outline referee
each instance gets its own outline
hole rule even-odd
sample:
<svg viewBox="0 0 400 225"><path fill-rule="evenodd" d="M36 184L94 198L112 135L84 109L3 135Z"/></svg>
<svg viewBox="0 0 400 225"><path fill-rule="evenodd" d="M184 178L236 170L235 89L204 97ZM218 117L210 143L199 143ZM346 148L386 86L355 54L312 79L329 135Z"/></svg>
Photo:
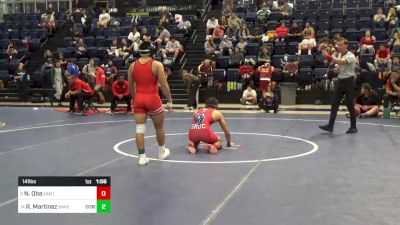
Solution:
<svg viewBox="0 0 400 225"><path fill-rule="evenodd" d="M346 96L345 100L347 108L350 114L351 127L345 132L348 134L357 133L358 131L356 125L356 112L354 107L355 89L355 78L356 80L355 69L356 59L354 54L348 51L348 42L345 38L341 38L337 40L336 45L337 51L341 54L340 58L336 58L329 54L323 49L322 54L326 56L329 61L337 64L339 68L338 81L335 87L333 99L330 112L330 117L329 124L320 126L318 127L324 131L333 132L334 125L337 114L337 112L344 95Z"/></svg>

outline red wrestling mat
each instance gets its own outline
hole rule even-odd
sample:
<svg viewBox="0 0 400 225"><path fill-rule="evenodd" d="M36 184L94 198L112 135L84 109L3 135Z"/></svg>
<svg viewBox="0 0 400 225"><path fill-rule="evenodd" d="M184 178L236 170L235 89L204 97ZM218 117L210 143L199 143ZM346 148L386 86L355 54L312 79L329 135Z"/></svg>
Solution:
<svg viewBox="0 0 400 225"><path fill-rule="evenodd" d="M102 108L98 108L98 110L99 112L94 111L95 110L90 109L87 111L85 115L94 115L101 113L105 113L109 111L110 111L110 109ZM54 110L58 112L68 113L69 109L70 108L58 108ZM76 110L77 112L77 109Z"/></svg>

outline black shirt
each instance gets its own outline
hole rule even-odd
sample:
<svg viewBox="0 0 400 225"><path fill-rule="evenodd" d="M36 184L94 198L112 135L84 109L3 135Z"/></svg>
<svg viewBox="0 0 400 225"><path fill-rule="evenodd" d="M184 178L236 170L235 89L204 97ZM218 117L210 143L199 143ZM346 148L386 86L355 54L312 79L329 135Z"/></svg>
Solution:
<svg viewBox="0 0 400 225"><path fill-rule="evenodd" d="M367 97L363 94L361 94L357 97L356 102L357 104L364 105L379 105L381 104L381 100L379 96L375 94L371 94L371 96Z"/></svg>
<svg viewBox="0 0 400 225"><path fill-rule="evenodd" d="M73 19L73 23L81 23L81 18L82 20L83 14L80 12L74 12L72 15Z"/></svg>

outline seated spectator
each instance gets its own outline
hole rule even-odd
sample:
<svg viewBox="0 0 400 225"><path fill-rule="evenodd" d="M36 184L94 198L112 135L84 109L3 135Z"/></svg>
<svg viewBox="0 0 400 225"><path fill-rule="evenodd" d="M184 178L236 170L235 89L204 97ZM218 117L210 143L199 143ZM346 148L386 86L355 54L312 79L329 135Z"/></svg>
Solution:
<svg viewBox="0 0 400 225"><path fill-rule="evenodd" d="M180 41L175 40L175 37L173 36L171 36L170 39L166 45L165 47L166 48L161 50L163 58L165 59L169 54L173 54L173 62L175 62L179 55L181 46L179 42Z"/></svg>
<svg viewBox="0 0 400 225"><path fill-rule="evenodd" d="M395 32L393 35L393 36L388 42L388 47L392 49L392 54L395 53L400 53L400 43L399 32Z"/></svg>
<svg viewBox="0 0 400 225"><path fill-rule="evenodd" d="M122 75L117 78L119 79L112 83L112 88L113 98L111 104L111 113L114 113L116 109L117 103L119 101L125 101L127 105L127 112L129 112L132 110L131 107L131 98L128 86L128 82L123 75Z"/></svg>
<svg viewBox="0 0 400 225"><path fill-rule="evenodd" d="M387 68L389 68L390 70L391 64L391 58L390 49L386 47L386 45L385 44L381 44L379 48L376 52L374 63L375 69L380 72L379 73L378 75L381 80L383 77L383 71Z"/></svg>
<svg viewBox="0 0 400 225"><path fill-rule="evenodd" d="M155 41L155 42L157 45L158 46L163 45L161 44L166 44L169 40L169 39L171 36L170 32L164 27L160 27L159 31L160 33L158 37Z"/></svg>
<svg viewBox="0 0 400 225"><path fill-rule="evenodd" d="M119 50L119 56L123 58L123 59L127 59L131 53L129 44L128 43L126 39L124 38L121 40L122 46ZM140 38L136 38L139 39L140 41Z"/></svg>
<svg viewBox="0 0 400 225"><path fill-rule="evenodd" d="M377 14L374 15L373 20L373 24L374 28L384 28L385 26L386 17L383 13L383 9L382 8L378 8L377 10Z"/></svg>
<svg viewBox="0 0 400 225"><path fill-rule="evenodd" d="M131 55L128 57L138 57L140 56L139 51L139 47L142 42L142 40L140 39L136 39L136 41L132 43L132 46L131 44L129 51L130 49ZM145 37L147 37L146 35Z"/></svg>
<svg viewBox="0 0 400 225"><path fill-rule="evenodd" d="M259 73L260 78L259 89L263 91L265 91L269 89L269 88L273 90L275 89L275 85L273 81L272 83L272 75L275 70L275 68L271 65L268 63L264 63L263 65L259 66L257 70Z"/></svg>
<svg viewBox="0 0 400 225"><path fill-rule="evenodd" d="M82 80L83 80L88 83L91 87L95 87L96 74L97 70L96 63L92 57L89 61L89 63L84 66L82 70L82 75L83 73Z"/></svg>
<svg viewBox="0 0 400 225"><path fill-rule="evenodd" d="M263 24L265 24L266 23L269 16L271 12L268 8L267 5L263 5L260 10L259 9L256 13L257 17L257 21Z"/></svg>
<svg viewBox="0 0 400 225"><path fill-rule="evenodd" d="M305 27L303 31L303 36L307 36L307 35L312 37L315 38L315 31L314 29L309 22L306 22Z"/></svg>
<svg viewBox="0 0 400 225"><path fill-rule="evenodd" d="M230 62L230 67L232 67L237 68L241 66L245 59L245 58L243 54L238 47L235 47L234 52L231 54L229 62Z"/></svg>
<svg viewBox="0 0 400 225"><path fill-rule="evenodd" d="M222 16L219 23L220 28L224 30L224 31L229 33L228 30L229 32L228 28L229 29L228 25L228 21L225 16Z"/></svg>
<svg viewBox="0 0 400 225"><path fill-rule="evenodd" d="M172 13L168 10L166 6L162 6L160 7L159 16L161 18L165 18L169 21L168 22L170 21L172 17Z"/></svg>
<svg viewBox="0 0 400 225"><path fill-rule="evenodd" d="M204 60L200 66L199 64L198 71L200 82L200 83L202 86L207 85L207 87L212 87L213 85L213 71L210 60Z"/></svg>
<svg viewBox="0 0 400 225"><path fill-rule="evenodd" d="M245 59L244 64L239 67L239 76L241 81L243 85L243 87L247 87L249 84L253 86L254 86L254 72L255 72L253 67L251 64L249 59Z"/></svg>
<svg viewBox="0 0 400 225"><path fill-rule="evenodd" d="M237 36L237 34L240 28L241 27L243 22L242 22L241 18L238 17L236 13L232 13L232 15L228 18L229 36L233 36L231 37Z"/></svg>
<svg viewBox="0 0 400 225"><path fill-rule="evenodd" d="M87 22L84 20L86 20L83 13L78 9L76 9L71 15L71 20L73 24L73 32L76 32L83 33L83 27L85 23L82 22Z"/></svg>
<svg viewBox="0 0 400 225"><path fill-rule="evenodd" d="M227 7L225 8L224 8L222 12L222 16L227 17L225 18L229 18L233 13L232 7Z"/></svg>
<svg viewBox="0 0 400 225"><path fill-rule="evenodd" d="M212 35L214 30L217 26L218 24L219 26L218 19L215 18L215 16L213 16L209 19L208 20L206 26L207 30L207 34L210 35Z"/></svg>
<svg viewBox="0 0 400 225"><path fill-rule="evenodd" d="M159 26L160 27L166 27L169 23L170 21L168 17L164 15L165 16L160 17Z"/></svg>
<svg viewBox="0 0 400 225"><path fill-rule="evenodd" d="M54 63L54 66L51 71L51 76L52 86L55 90L55 92L54 96L59 102L58 106L62 106L61 101L61 96L65 85L64 78L64 71L61 67L60 61L58 60L57 59Z"/></svg>
<svg viewBox="0 0 400 225"><path fill-rule="evenodd" d="M212 34L212 37L215 38L219 39L223 37L224 35L224 30L219 27L221 26L217 25L214 30Z"/></svg>
<svg viewBox="0 0 400 225"><path fill-rule="evenodd" d="M216 69L216 63L218 56L218 55L215 51L214 49L210 49L212 50L207 54L206 55L205 59L210 60L213 71L214 70Z"/></svg>
<svg viewBox="0 0 400 225"><path fill-rule="evenodd" d="M25 64L21 63L18 66L17 70L15 70L14 75L13 77L17 87L19 94L19 99L23 100L25 102L29 101L28 100L28 89L30 78L24 67L25 67Z"/></svg>
<svg viewBox="0 0 400 225"><path fill-rule="evenodd" d="M217 47L214 42L213 38L210 35L209 37L206 41L204 45L206 55L207 54L208 54L212 51L210 50L214 50L215 53L217 53Z"/></svg>
<svg viewBox="0 0 400 225"><path fill-rule="evenodd" d="M131 42L136 42L134 41L138 38L140 38L141 34L140 34L135 26L133 28L132 26L132 31L129 33L128 38Z"/></svg>
<svg viewBox="0 0 400 225"><path fill-rule="evenodd" d="M249 29L248 29L246 24L244 23L243 23L240 28L239 33L239 38L242 38L247 41L247 40L251 39L255 39L254 38L250 33Z"/></svg>
<svg viewBox="0 0 400 225"><path fill-rule="evenodd" d="M105 70L100 66L96 64L95 66L96 70L96 74L95 81L96 85L94 87L94 91L98 94L99 98L99 104L103 104L105 102L105 98L104 94L106 91L106 84L107 78L105 72Z"/></svg>
<svg viewBox="0 0 400 225"><path fill-rule="evenodd" d="M292 57L290 58L289 58L287 63L284 66L282 72L286 80L286 78L296 77L299 71L299 68L298 61L297 61Z"/></svg>
<svg viewBox="0 0 400 225"><path fill-rule="evenodd" d="M18 49L17 51L16 44L12 41L10 41L7 47L6 53L9 59L12 60L10 59L14 59L16 58L18 54Z"/></svg>
<svg viewBox="0 0 400 225"><path fill-rule="evenodd" d="M116 39L112 40L112 43L107 50L109 58L119 57L119 53L118 51L119 47L118 45L118 41L119 40Z"/></svg>
<svg viewBox="0 0 400 225"><path fill-rule="evenodd" d="M71 42L71 46L76 46L78 44L79 40L83 38L79 32L75 32L72 38Z"/></svg>
<svg viewBox="0 0 400 225"><path fill-rule="evenodd" d="M309 33L306 33L304 39L299 43L298 48L298 55L301 55L303 51L307 52L309 56L313 50L317 45L315 40L316 39L311 36L311 33L307 32Z"/></svg>
<svg viewBox="0 0 400 225"><path fill-rule="evenodd" d="M97 27L101 28L101 27L105 28L108 27L109 23L111 19L111 16L110 15L105 8L101 11L103 12L99 15L99 21L97 23Z"/></svg>
<svg viewBox="0 0 400 225"><path fill-rule="evenodd" d="M178 30L182 33L186 35L189 35L189 32L192 26L190 22L191 21L186 20L185 21L183 17L181 21L180 20L177 26Z"/></svg>
<svg viewBox="0 0 400 225"><path fill-rule="evenodd" d="M297 22L293 22L291 28L290 26L289 32L287 36L287 42L301 42L303 38L303 36L301 28L299 27Z"/></svg>
<svg viewBox="0 0 400 225"><path fill-rule="evenodd" d="M388 80L387 81L385 88L386 89L386 93L384 96L384 108L386 109L388 108L390 103L400 101L400 75L398 71L392 71L390 76Z"/></svg>
<svg viewBox="0 0 400 225"><path fill-rule="evenodd" d="M363 83L361 86L361 91L360 95L356 98L356 101L354 105L356 112L356 113L359 118L376 117L378 116L380 108L381 100L374 90L372 89L371 85L367 83ZM350 114L346 114L346 116L350 117Z"/></svg>
<svg viewBox="0 0 400 225"><path fill-rule="evenodd" d="M240 38L238 43L236 44L236 48L237 46L240 50L240 52L242 52L245 56L246 52L246 49L247 43L244 38Z"/></svg>
<svg viewBox="0 0 400 225"><path fill-rule="evenodd" d="M225 55L230 55L232 54L232 50L233 46L232 41L230 41L228 36L226 35L225 34L221 42L220 43L219 48L221 55L227 56Z"/></svg>
<svg viewBox="0 0 400 225"><path fill-rule="evenodd" d="M398 23L398 19L396 11L394 8L390 8L385 22L387 23L388 27L389 33L391 33L392 29L396 27L397 27Z"/></svg>
<svg viewBox="0 0 400 225"><path fill-rule="evenodd" d="M284 0L283 2L284 2L282 6L280 8L281 15L283 19L290 19L293 13L293 8L289 5L288 0Z"/></svg>
<svg viewBox="0 0 400 225"><path fill-rule="evenodd" d="M388 68L383 74L383 80L387 80L387 79L390 75L392 70L393 71L400 71L400 60L398 56L394 56L392 59L392 64L390 69Z"/></svg>
<svg viewBox="0 0 400 225"><path fill-rule="evenodd" d="M81 37L76 45L76 57L79 58L86 58L88 57L87 52L87 47L85 43L84 44L84 39L82 38Z"/></svg>
<svg viewBox="0 0 400 225"><path fill-rule="evenodd" d="M113 64L112 60L108 60L108 63L105 65L103 67L106 77L106 79L107 83L111 86L114 81L116 80L116 76L118 72L118 70Z"/></svg>
<svg viewBox="0 0 400 225"><path fill-rule="evenodd" d="M67 79L71 80L70 90L65 94L65 98L70 99L69 112L75 112L75 102L78 101L78 105L79 111L83 111L83 101L86 100L93 98L94 94L94 92L92 88L85 82L79 79L79 75L71 74L66 76L69 78Z"/></svg>
<svg viewBox="0 0 400 225"><path fill-rule="evenodd" d="M269 49L268 46L262 46L258 54L258 56L257 60L259 64L261 64L270 63L271 59L270 61L271 52L267 49Z"/></svg>
<svg viewBox="0 0 400 225"><path fill-rule="evenodd" d="M254 89L253 90L251 85L248 85L246 89L243 92L242 98L240 99L240 103L243 105L252 105L257 104L257 94L255 90Z"/></svg>
<svg viewBox="0 0 400 225"><path fill-rule="evenodd" d="M151 40L151 36L148 31L146 27L142 27L140 31L140 38L143 40L145 36L148 36Z"/></svg>
<svg viewBox="0 0 400 225"><path fill-rule="evenodd" d="M372 31L368 30L365 32L365 36L361 38L360 43L360 54L367 54L365 53L371 54L375 54L375 52L374 45L376 40L374 36L371 36L371 32Z"/></svg>
<svg viewBox="0 0 400 225"><path fill-rule="evenodd" d="M274 94L270 87L267 90L262 92L262 98L260 99L259 106L260 109L266 111L264 112L269 113L270 110L273 110L275 114L276 113L277 113L279 106L279 102L278 95Z"/></svg>
<svg viewBox="0 0 400 225"><path fill-rule="evenodd" d="M50 33L55 29L55 23L54 12L52 11L47 11L46 13L42 14L41 18L41 22L39 26L41 28L47 29L51 32Z"/></svg>
<svg viewBox="0 0 400 225"><path fill-rule="evenodd" d="M282 22L279 27L278 26L275 30L276 37L275 41L280 42L284 42L289 32L289 29L287 28L285 23L283 22Z"/></svg>
<svg viewBox="0 0 400 225"><path fill-rule="evenodd" d="M274 41L275 37L275 31L264 31L266 32L261 35L261 39L262 43L265 43L269 42Z"/></svg>

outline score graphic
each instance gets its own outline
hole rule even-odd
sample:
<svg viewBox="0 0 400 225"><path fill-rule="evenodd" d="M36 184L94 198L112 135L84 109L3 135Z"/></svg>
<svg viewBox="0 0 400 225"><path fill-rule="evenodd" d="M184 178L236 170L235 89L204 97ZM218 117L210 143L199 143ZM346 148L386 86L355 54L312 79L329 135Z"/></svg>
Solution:
<svg viewBox="0 0 400 225"><path fill-rule="evenodd" d="M110 177L18 177L18 213L111 213L111 181Z"/></svg>

